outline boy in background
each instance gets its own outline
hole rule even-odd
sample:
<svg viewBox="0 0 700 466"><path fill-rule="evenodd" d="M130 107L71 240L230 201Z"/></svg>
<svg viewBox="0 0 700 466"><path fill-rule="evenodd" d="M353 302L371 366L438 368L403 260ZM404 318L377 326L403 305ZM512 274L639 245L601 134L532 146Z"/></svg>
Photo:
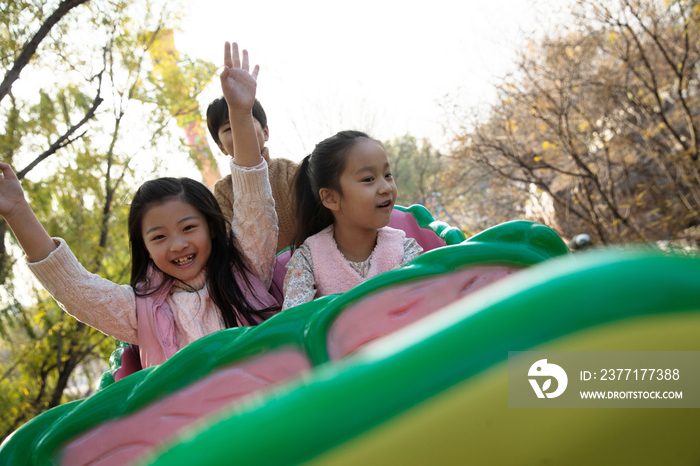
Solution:
<svg viewBox="0 0 700 466"><path fill-rule="evenodd" d="M269 131L265 111L257 98L252 109L261 155L267 162L270 182L278 219L279 232L277 249L277 253L289 246L295 230L295 219L291 199L291 184L298 167L299 163L283 158L270 159L269 150L265 144L269 137ZM230 126L228 107L223 97L214 100L207 108L207 126L212 137L221 151L225 154L233 157L233 139ZM215 197L226 219L231 222L233 215L233 191L230 173L215 183L214 190Z"/></svg>

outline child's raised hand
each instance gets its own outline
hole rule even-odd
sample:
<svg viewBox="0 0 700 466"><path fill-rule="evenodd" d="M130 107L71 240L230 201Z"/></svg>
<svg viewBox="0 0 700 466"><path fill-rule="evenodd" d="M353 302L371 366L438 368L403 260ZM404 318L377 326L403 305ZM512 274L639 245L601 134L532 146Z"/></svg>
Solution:
<svg viewBox="0 0 700 466"><path fill-rule="evenodd" d="M46 257L55 249L56 245L44 229L34 214L25 198L23 190L19 181L9 164L0 162L0 213L6 220L26 254L31 263L42 260Z"/></svg>
<svg viewBox="0 0 700 466"><path fill-rule="evenodd" d="M242 64L239 56L239 52L237 43L230 44L226 41L225 45L224 68L220 76L222 90L230 111L242 110L249 111L252 109L255 99L257 82L256 81L259 70L259 66L255 66L252 73L249 72L249 62L247 50L243 50L242 56Z"/></svg>
<svg viewBox="0 0 700 466"><path fill-rule="evenodd" d="M7 217L11 216L16 210L18 206L26 202L23 190L19 181L16 175L8 163L0 162L0 170L2 173L0 176L0 215Z"/></svg>

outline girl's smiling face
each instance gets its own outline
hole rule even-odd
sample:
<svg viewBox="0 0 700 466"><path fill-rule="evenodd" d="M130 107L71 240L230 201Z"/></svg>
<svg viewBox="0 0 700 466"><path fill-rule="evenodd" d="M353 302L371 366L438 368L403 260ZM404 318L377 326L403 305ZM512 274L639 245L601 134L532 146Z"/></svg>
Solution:
<svg viewBox="0 0 700 466"><path fill-rule="evenodd" d="M150 207L144 214L141 227L143 240L150 257L161 271L183 282L187 281L197 276L206 265L210 255L212 246L209 226L203 214L190 204L178 199L171 199Z"/></svg>
<svg viewBox="0 0 700 466"><path fill-rule="evenodd" d="M363 229L376 229L388 225L397 195L397 189L390 168L387 156L382 146L371 139L361 139L350 149L345 169L338 180L343 194L337 193L337 203L334 208L329 207L333 211L336 223L346 226Z"/></svg>

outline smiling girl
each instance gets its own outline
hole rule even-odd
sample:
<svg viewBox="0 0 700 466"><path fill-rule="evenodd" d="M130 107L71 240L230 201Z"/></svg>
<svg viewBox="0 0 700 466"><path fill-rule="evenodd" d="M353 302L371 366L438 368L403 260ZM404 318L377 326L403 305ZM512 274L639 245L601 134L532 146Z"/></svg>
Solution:
<svg viewBox="0 0 700 466"><path fill-rule="evenodd" d="M142 367L146 367L163 362L181 348L195 340L223 328L257 324L277 311L275 299L267 292L271 281L277 237L277 221L265 161L261 158L251 110L255 97L258 66L250 74L247 52L243 50L243 63L239 58L237 45L225 45L225 68L221 75L222 90L229 106L231 123L236 129L233 143L237 151L231 163L236 215L230 231L214 197L201 183L185 178L162 178L146 182L136 192L129 211L128 228L131 248L132 270L130 286L117 284L90 273L83 268L62 239L50 237L38 220L26 200L18 179L8 164L0 162L0 211L24 250L30 270L66 311L81 321L120 340L140 346Z"/></svg>
<svg viewBox="0 0 700 466"><path fill-rule="evenodd" d="M343 292L376 275L400 267L419 255L423 250L414 239L405 237L405 232L388 227L397 194L397 190L383 146L362 132L354 131L343 131L319 143L311 154L304 159L297 173L294 184L297 218L297 232L292 244L297 246L288 264L285 279L285 298L283 309L298 305L318 297Z"/></svg>

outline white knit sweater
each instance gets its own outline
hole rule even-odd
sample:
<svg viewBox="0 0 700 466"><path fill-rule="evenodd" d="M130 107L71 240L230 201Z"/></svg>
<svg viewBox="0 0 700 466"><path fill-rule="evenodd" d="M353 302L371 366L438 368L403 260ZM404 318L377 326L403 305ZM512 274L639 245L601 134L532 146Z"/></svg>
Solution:
<svg viewBox="0 0 700 466"><path fill-rule="evenodd" d="M129 343L138 344L135 294L130 286L116 284L84 269L62 239L56 239L58 246L45 260L28 264L30 269L44 287L68 314L108 335ZM232 230L239 249L244 253L251 270L268 289L272 279L277 241L277 219L267 171L267 165L264 160L261 164L251 169L236 166L231 162L234 196L234 216ZM224 328L219 312L210 297L202 276L198 276L190 284L198 291L192 292L175 286L166 300L174 316L178 347L182 347L204 336Z"/></svg>

